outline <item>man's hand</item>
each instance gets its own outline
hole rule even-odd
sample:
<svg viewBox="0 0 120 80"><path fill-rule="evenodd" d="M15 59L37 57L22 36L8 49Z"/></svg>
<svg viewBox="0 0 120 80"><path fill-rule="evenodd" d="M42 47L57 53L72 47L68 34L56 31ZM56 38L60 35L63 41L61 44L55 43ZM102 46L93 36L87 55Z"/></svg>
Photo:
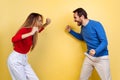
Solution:
<svg viewBox="0 0 120 80"><path fill-rule="evenodd" d="M89 52L90 55L93 56L95 55L96 51L93 49L92 48Z"/></svg>
<svg viewBox="0 0 120 80"><path fill-rule="evenodd" d="M66 28L66 29L69 33L71 29L71 26L67 25Z"/></svg>

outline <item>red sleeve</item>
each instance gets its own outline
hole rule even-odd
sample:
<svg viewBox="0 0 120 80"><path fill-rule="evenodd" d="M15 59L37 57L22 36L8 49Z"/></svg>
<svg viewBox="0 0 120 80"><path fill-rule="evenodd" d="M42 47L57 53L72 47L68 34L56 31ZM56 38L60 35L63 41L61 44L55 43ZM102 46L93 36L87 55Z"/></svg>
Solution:
<svg viewBox="0 0 120 80"><path fill-rule="evenodd" d="M39 31L39 33L45 29L42 27L41 28Z"/></svg>
<svg viewBox="0 0 120 80"><path fill-rule="evenodd" d="M22 39L22 35L24 31L24 29L22 27L12 38L12 42L14 42L18 41Z"/></svg>

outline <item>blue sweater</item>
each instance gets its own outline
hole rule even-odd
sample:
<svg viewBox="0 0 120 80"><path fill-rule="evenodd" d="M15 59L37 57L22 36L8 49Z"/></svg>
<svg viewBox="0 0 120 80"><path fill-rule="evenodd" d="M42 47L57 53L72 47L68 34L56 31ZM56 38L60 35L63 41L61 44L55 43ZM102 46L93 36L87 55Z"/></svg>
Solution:
<svg viewBox="0 0 120 80"><path fill-rule="evenodd" d="M96 52L94 56L97 57L108 55L108 51L107 46L108 44L105 32L103 27L101 23L98 22L93 20L89 20L88 24L86 26L82 26L81 28L81 32L79 33L77 33L72 30L70 32L73 36L80 40L84 40L86 42L87 46L87 53L88 51L88 54L90 49L94 49Z"/></svg>

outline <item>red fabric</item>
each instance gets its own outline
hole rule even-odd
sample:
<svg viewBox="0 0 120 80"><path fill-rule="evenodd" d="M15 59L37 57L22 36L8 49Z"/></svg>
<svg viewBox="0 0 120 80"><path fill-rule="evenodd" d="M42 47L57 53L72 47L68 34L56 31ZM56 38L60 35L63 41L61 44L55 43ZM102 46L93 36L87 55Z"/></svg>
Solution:
<svg viewBox="0 0 120 80"><path fill-rule="evenodd" d="M30 36L24 39L22 39L22 35L27 33L31 32L32 28L26 28L24 27L20 29L15 35L15 36L12 37L12 42L14 46L14 50L18 52L23 54L27 54L27 51L28 53L32 45L32 40L33 36ZM40 32L45 28L42 28L38 31Z"/></svg>
<svg viewBox="0 0 120 80"><path fill-rule="evenodd" d="M39 33L45 28L41 27L41 30L40 28Z"/></svg>

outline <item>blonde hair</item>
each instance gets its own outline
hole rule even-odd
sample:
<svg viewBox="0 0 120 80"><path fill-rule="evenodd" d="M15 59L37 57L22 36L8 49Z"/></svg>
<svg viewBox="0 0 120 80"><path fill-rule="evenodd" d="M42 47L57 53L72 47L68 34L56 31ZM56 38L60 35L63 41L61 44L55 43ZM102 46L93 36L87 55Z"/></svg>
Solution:
<svg viewBox="0 0 120 80"><path fill-rule="evenodd" d="M43 16L41 14L37 13L31 13L27 18L25 22L23 23L22 27L28 27L28 28L30 27L34 27L35 26L39 28L40 27L37 23L37 22L40 16L43 22ZM33 43L31 48L31 52L33 50L36 45L37 41L38 33L36 32L33 36Z"/></svg>

